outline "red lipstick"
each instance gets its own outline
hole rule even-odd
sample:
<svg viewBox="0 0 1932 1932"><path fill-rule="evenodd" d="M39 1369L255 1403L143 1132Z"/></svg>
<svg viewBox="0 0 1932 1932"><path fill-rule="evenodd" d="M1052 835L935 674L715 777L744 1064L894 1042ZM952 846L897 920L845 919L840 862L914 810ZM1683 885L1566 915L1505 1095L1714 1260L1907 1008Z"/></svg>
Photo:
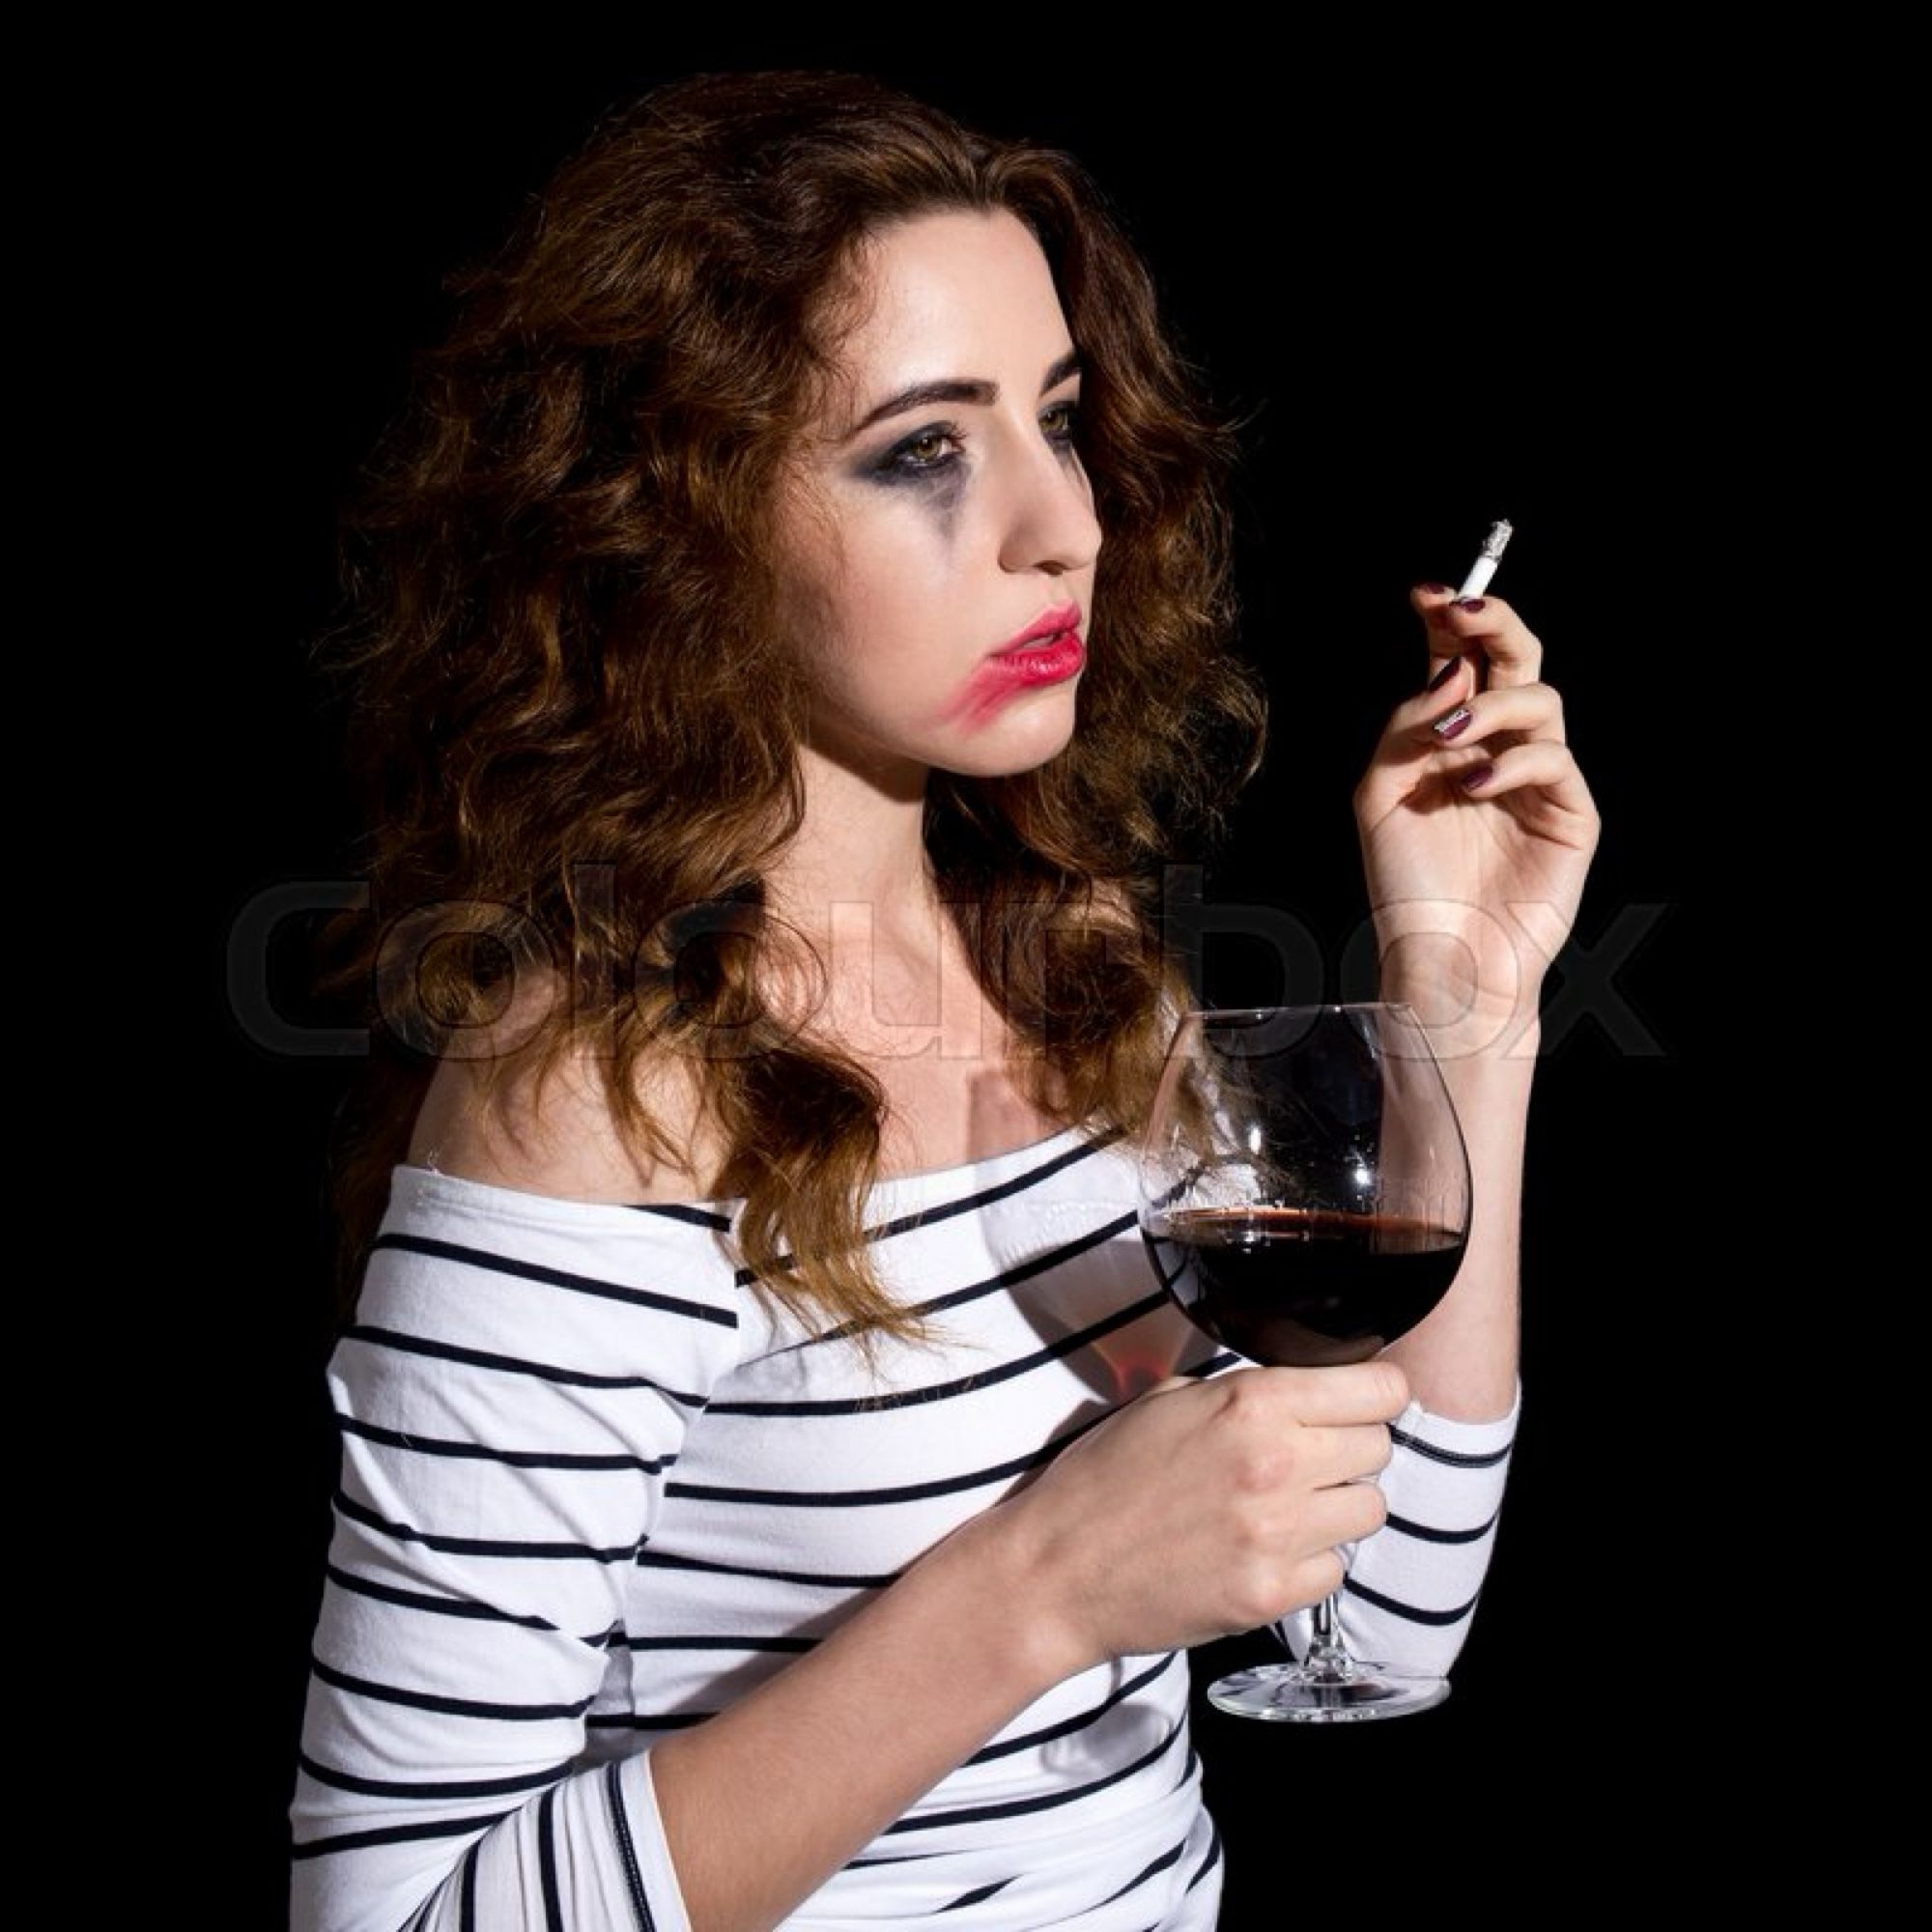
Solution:
<svg viewBox="0 0 1932 1932"><path fill-rule="evenodd" d="M1017 636L1000 647L997 655L1004 656L1022 651L1033 645L1052 640L1068 634L1077 634L1081 613L1078 605L1070 603L1044 612Z"/></svg>
<svg viewBox="0 0 1932 1932"><path fill-rule="evenodd" d="M1083 669L1087 654L1078 628L1082 616L1078 605L1070 604L1048 611L989 656L969 678L950 711L951 715L983 723L1009 699L1029 690L1065 682Z"/></svg>

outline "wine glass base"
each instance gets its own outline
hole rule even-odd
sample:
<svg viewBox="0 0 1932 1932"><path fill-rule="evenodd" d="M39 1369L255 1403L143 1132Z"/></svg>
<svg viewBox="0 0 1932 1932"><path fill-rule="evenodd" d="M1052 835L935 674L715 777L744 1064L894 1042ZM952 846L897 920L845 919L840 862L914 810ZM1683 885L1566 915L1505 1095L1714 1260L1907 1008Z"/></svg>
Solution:
<svg viewBox="0 0 1932 1932"><path fill-rule="evenodd" d="M1355 1662L1345 1672L1304 1664L1275 1663L1236 1671L1211 1684L1207 1694L1212 1706L1231 1715L1280 1722L1321 1723L1360 1722L1421 1712L1443 1702L1451 1689L1446 1679L1394 1670L1376 1663Z"/></svg>

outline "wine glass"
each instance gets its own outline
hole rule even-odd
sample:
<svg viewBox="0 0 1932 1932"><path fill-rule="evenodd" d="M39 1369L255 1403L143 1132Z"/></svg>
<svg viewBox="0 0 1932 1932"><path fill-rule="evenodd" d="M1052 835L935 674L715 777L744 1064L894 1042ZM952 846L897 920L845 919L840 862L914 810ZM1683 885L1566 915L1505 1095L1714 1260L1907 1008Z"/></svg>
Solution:
<svg viewBox="0 0 1932 1932"><path fill-rule="evenodd" d="M1409 1008L1389 1002L1192 1011L1182 1016L1169 1049L1141 1158L1140 1227L1158 1276L1179 1306L1210 1337L1254 1362L1319 1368L1366 1360L1424 1320L1450 1288L1466 1248L1472 1208L1469 1168L1459 1120L1425 1033ZM1340 1634L1337 1593L1317 1607L1307 1658L1236 1672L1209 1688L1210 1702L1234 1714L1283 1721L1348 1722L1423 1711L1448 1695L1448 1681L1351 1658Z"/></svg>

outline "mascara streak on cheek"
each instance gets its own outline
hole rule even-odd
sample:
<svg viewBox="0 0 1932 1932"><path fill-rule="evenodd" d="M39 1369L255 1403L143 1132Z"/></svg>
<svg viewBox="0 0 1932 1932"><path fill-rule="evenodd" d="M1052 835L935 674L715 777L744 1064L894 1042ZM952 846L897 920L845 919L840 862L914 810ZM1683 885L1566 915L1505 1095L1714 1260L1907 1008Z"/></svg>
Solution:
<svg viewBox="0 0 1932 1932"><path fill-rule="evenodd" d="M1028 691L1069 681L1084 668L1087 653L1079 634L1069 631L1032 648L1004 654L984 661L969 677L943 712L945 721L978 727L989 723L1008 702Z"/></svg>
<svg viewBox="0 0 1932 1932"><path fill-rule="evenodd" d="M965 478L956 464L923 469L884 469L867 471L866 481L896 494L924 510L950 548L954 543L965 491Z"/></svg>

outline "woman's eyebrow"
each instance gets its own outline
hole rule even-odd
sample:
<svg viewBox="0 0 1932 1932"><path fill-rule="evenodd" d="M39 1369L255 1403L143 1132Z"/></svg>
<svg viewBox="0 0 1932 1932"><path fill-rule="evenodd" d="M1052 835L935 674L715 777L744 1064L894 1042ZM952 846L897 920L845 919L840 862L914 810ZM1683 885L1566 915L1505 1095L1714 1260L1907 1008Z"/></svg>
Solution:
<svg viewBox="0 0 1932 1932"><path fill-rule="evenodd" d="M911 385L879 403L846 432L841 440L848 440L888 417L936 403L962 403L987 407L998 400L999 385L991 381L968 379L940 379ZM1070 350L1048 367L1039 386L1042 395L1080 371L1081 363L1078 350Z"/></svg>
<svg viewBox="0 0 1932 1932"><path fill-rule="evenodd" d="M843 440L849 440L881 420L908 411L942 402L990 405L998 399L998 384L982 380L942 379L915 384L893 395L878 405L846 432Z"/></svg>

